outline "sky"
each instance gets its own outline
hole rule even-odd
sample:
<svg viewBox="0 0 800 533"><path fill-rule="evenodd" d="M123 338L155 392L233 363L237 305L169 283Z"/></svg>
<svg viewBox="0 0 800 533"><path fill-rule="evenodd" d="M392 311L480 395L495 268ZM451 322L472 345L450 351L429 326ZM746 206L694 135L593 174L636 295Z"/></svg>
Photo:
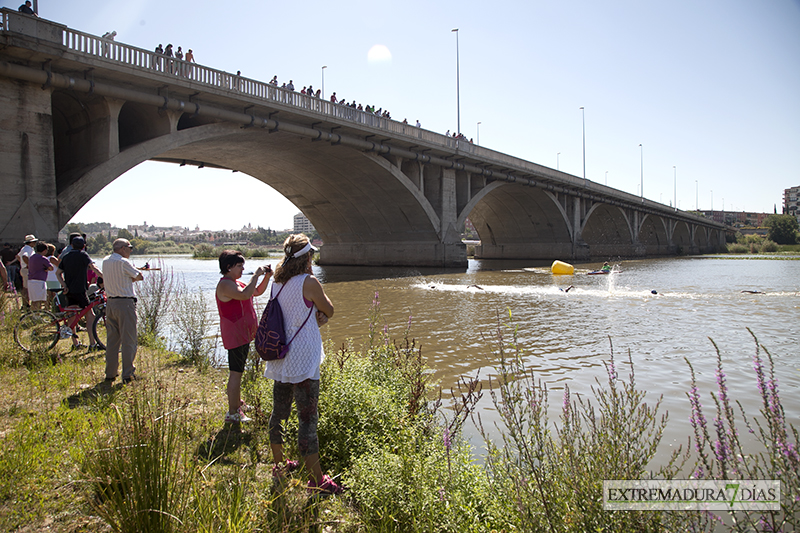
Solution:
<svg viewBox="0 0 800 533"><path fill-rule="evenodd" d="M38 0L39 15L96 36L115 29L117 41L151 50L159 43L191 48L198 63L266 82L276 75L280 84L292 79L298 90L305 85L324 86L326 93L389 110L396 120L420 121L423 128L442 133L458 129L480 145L582 177L584 131L586 178L638 196L641 181L646 198L669 205L676 196L679 209L781 212L783 190L800 184L800 0L576 1L446 1L438 0L303 2L244 1L227 3L200 1L107 0L103 2ZM276 229L289 228L298 209L265 184L240 173L145 162L117 179L76 214L72 221L236 229L248 224ZM234 206L241 196L264 198L259 210L219 210L220 203ZM153 191L180 200L168 205L152 201ZM122 205L111 200L122 195L135 200Z"/></svg>

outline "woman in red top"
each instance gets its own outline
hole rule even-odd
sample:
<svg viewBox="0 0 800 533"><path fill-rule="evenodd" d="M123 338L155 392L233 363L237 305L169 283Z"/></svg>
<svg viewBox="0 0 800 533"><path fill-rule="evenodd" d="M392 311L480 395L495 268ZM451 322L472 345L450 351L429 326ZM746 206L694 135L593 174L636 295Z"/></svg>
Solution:
<svg viewBox="0 0 800 533"><path fill-rule="evenodd" d="M240 281L244 267L244 259L240 251L224 250L219 257L220 272L223 276L216 287L216 300L220 318L220 330L224 348L228 350L229 378L227 389L229 404L225 422L246 422L250 420L241 410L241 381L249 351L250 343L254 338L258 325L258 321L253 304L252 298L264 294L273 271L270 265L258 267L247 285ZM267 274L259 284L258 278L263 274Z"/></svg>

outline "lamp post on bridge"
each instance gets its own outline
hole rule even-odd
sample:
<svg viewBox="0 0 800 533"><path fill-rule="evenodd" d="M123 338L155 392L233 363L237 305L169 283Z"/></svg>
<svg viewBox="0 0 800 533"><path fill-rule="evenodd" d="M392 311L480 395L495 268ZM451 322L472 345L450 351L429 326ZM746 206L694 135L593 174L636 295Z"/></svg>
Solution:
<svg viewBox="0 0 800 533"><path fill-rule="evenodd" d="M584 188L586 185L586 177L585 154L585 111L583 106L581 106L580 109L582 112L582 126L583 136L582 134L583 142L583 166Z"/></svg>
<svg viewBox="0 0 800 533"><path fill-rule="evenodd" d="M700 212L699 211L699 191L698 180L695 180L696 184L696 211Z"/></svg>
<svg viewBox="0 0 800 533"><path fill-rule="evenodd" d="M641 143L639 144L640 150L641 172L640 182L641 184L640 188L641 198L642 203L644 203L643 190L643 148Z"/></svg>
<svg viewBox="0 0 800 533"><path fill-rule="evenodd" d="M458 28L455 28L450 31L456 33L457 55L457 132L459 138L460 136L460 76L459 55L458 32Z"/></svg>
<svg viewBox="0 0 800 533"><path fill-rule="evenodd" d="M325 100L324 81L324 73L327 66L322 66L321 69L322 75L321 94L321 99Z"/></svg>
<svg viewBox="0 0 800 533"><path fill-rule="evenodd" d="M711 203L712 219L713 217L713 190L710 190L711 198Z"/></svg>
<svg viewBox="0 0 800 533"><path fill-rule="evenodd" d="M557 155L557 170L559 170L559 160L560 152L558 152Z"/></svg>
<svg viewBox="0 0 800 533"><path fill-rule="evenodd" d="M676 166L673 166L674 172L674 203L673 208L674 206L675 211L677 211L677 189L676 182L677 184L676 170Z"/></svg>
<svg viewBox="0 0 800 533"><path fill-rule="evenodd" d="M607 187L607 179L608 171L605 171L605 184Z"/></svg>
<svg viewBox="0 0 800 533"><path fill-rule="evenodd" d="M477 122L477 145L480 145L480 126L482 122L478 121L480 122Z"/></svg>

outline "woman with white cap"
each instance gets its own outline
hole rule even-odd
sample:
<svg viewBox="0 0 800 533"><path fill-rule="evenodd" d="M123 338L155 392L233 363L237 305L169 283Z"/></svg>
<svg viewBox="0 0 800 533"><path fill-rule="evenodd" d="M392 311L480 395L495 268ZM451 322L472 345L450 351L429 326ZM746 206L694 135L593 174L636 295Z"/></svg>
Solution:
<svg viewBox="0 0 800 533"><path fill-rule="evenodd" d="M297 406L299 424L298 433L298 448L309 474L308 491L313 493L338 494L344 490L327 475L323 475L319 460L319 446L317 434L320 368L324 355L319 326L325 324L334 312L334 307L312 270L313 253L317 251L305 234L292 234L284 242L285 260L276 268L270 296L278 299L283 315L286 338L291 340L285 358L266 362L265 377L275 380L273 392L273 410L269 422L270 443L274 462L273 475L280 475L284 470L292 471L300 465L295 461L283 461L283 421L289 417L293 401Z"/></svg>

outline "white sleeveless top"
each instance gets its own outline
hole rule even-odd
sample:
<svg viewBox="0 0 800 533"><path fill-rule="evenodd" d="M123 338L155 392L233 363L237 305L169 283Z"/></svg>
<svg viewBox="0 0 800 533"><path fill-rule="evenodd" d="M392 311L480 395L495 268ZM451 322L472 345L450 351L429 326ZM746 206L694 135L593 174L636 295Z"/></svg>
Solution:
<svg viewBox="0 0 800 533"><path fill-rule="evenodd" d="M281 360L267 361L264 377L285 383L299 383L307 379L320 380L320 366L324 357L321 335L316 319L317 305L307 308L303 298L303 285L308 273L292 277L286 284L273 283L271 287L271 296L276 294L284 287L278 298L284 318L284 326L287 343L292 338L302 325L302 329L290 344L286 357ZM309 315L310 311L311 315L303 327L303 323Z"/></svg>

